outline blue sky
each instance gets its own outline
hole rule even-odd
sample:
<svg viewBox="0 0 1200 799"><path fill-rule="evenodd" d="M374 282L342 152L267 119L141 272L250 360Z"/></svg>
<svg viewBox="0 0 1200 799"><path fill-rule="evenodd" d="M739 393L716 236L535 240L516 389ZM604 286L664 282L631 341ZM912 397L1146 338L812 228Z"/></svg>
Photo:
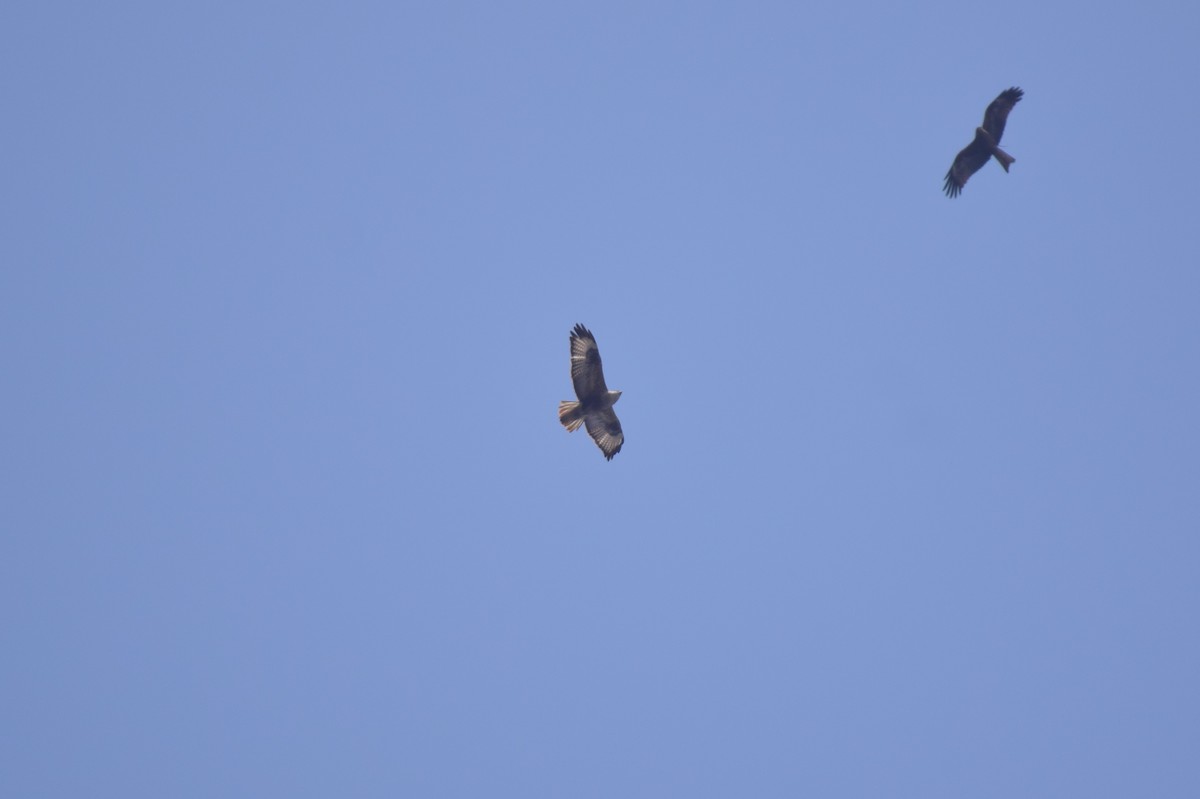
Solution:
<svg viewBox="0 0 1200 799"><path fill-rule="evenodd" d="M0 14L0 85L5 107L0 286L4 424L0 425L1 792L6 796L825 797L1185 796L1200 790L1194 758L1200 738L1200 556L1197 187L1198 12L1179 3L1112 6L1016 2L994 5L625 3L107 4L10 3ZM627 440L610 464L587 438L557 425L556 403L570 397L567 334L578 321L595 331ZM1025 88L1004 135L1013 171L989 164L951 201L941 178L1001 89Z"/></svg>

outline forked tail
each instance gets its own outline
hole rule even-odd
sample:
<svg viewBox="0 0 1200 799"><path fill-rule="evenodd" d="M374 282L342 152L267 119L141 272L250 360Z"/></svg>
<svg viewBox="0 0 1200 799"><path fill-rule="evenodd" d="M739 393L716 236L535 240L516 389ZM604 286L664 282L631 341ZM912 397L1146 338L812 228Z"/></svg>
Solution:
<svg viewBox="0 0 1200 799"><path fill-rule="evenodd" d="M580 402L576 401L561 401L559 407L558 412L559 420L566 428L568 432L574 432L584 421Z"/></svg>
<svg viewBox="0 0 1200 799"><path fill-rule="evenodd" d="M1005 171L1008 172L1011 164L1015 162L1015 158L1004 151L997 146L993 147L992 153Z"/></svg>

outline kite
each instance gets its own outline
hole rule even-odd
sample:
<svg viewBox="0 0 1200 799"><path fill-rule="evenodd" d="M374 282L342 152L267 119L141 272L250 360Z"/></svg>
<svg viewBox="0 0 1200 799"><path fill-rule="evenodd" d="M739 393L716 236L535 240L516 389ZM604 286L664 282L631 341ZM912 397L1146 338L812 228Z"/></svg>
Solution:
<svg viewBox="0 0 1200 799"><path fill-rule="evenodd" d="M994 156L1006 172L1015 159L998 146L1004 132L1007 117L1015 104L1021 100L1024 93L1020 88L1014 87L1003 91L986 109L983 126L976 128L974 141L959 152L945 177L944 190L948 197L956 197L962 190L969 178Z"/></svg>

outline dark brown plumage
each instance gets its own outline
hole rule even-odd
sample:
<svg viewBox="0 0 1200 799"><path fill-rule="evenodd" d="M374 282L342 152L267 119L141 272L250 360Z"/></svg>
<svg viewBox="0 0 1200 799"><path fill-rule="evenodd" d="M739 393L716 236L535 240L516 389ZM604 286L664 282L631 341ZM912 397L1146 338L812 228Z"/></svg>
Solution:
<svg viewBox="0 0 1200 799"><path fill-rule="evenodd" d="M994 156L1006 172L1015 160L1012 156L1000 149L998 145L1003 135L1008 115L1017 102L1023 98L1023 92L1020 88L1014 87L1003 91L986 109L983 124L975 130L975 139L965 148L959 152L945 177L944 190L948 197L956 197L962 190L970 176L984 166Z"/></svg>
<svg viewBox="0 0 1200 799"><path fill-rule="evenodd" d="M620 423L611 406L621 397L621 391L609 391L604 380L601 360L593 334L581 324L576 324L570 335L571 376L578 401L560 401L558 413L560 422L572 433L583 423L608 461L621 450L624 438Z"/></svg>

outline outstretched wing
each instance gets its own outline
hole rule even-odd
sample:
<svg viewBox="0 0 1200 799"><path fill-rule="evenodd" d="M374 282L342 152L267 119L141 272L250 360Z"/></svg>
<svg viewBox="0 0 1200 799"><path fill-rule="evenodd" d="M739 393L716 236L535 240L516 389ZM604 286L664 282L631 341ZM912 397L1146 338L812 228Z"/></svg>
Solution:
<svg viewBox="0 0 1200 799"><path fill-rule="evenodd" d="M585 423L588 433L595 441L608 461L621 450L624 439L622 429L619 421L613 410L610 408L605 410L589 414L585 418Z"/></svg>
<svg viewBox="0 0 1200 799"><path fill-rule="evenodd" d="M948 197L955 197L960 193L970 177L987 163L991 155L986 143L977 136L973 142L958 153L945 177L944 190Z"/></svg>
<svg viewBox="0 0 1200 799"><path fill-rule="evenodd" d="M1001 141L1005 128L1007 118L1012 108L1023 98L1023 90L1017 87L1013 87L1004 91L994 100L990 103L986 110L982 127L991 135L997 144Z"/></svg>
<svg viewBox="0 0 1200 799"><path fill-rule="evenodd" d="M570 335L571 375L576 394L581 402L604 395L608 391L603 375L601 360L593 334L581 324L577 324ZM592 425L589 421L589 432Z"/></svg>

